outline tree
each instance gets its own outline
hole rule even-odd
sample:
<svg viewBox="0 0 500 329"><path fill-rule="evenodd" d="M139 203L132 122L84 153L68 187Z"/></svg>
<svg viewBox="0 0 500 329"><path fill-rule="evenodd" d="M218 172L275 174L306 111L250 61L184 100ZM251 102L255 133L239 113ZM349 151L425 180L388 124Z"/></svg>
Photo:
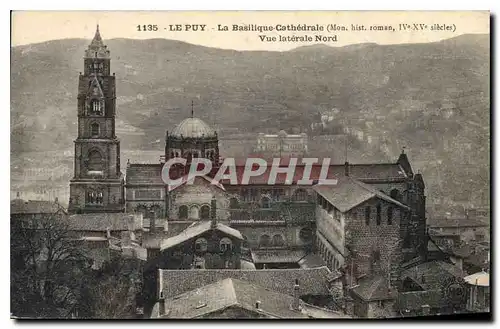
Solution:
<svg viewBox="0 0 500 329"><path fill-rule="evenodd" d="M30 218L11 218L11 313L16 316L21 317L50 318L67 318L72 316L74 308L80 298L80 293L85 280L81 280L90 270L89 263L84 255L84 251L77 241L71 238L66 221L60 216L55 214L50 216L34 216Z"/></svg>
<svg viewBox="0 0 500 329"><path fill-rule="evenodd" d="M142 264L140 260L132 258L126 258L121 255L115 255L109 262L105 262L99 270L93 271L91 276L87 281L85 288L85 296L86 304L89 308L83 317L99 319L124 319L136 317L136 309L142 303L137 299L141 296L142 282Z"/></svg>

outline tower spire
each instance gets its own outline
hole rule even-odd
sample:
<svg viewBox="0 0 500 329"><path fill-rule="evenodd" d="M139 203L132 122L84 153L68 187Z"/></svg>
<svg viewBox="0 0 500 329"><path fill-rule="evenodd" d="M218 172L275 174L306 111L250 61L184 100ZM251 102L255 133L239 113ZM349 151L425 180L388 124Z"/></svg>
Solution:
<svg viewBox="0 0 500 329"><path fill-rule="evenodd" d="M96 31L93 39L91 44L94 45L98 46L102 46L102 40L99 29L99 24L97 24Z"/></svg>

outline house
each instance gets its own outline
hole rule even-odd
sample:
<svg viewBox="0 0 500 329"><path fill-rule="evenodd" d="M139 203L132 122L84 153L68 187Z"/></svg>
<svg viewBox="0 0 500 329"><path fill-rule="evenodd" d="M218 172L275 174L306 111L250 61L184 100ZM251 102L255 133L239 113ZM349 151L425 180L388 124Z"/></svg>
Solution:
<svg viewBox="0 0 500 329"><path fill-rule="evenodd" d="M397 296L397 291L396 287L391 287L388 278L385 276L376 276L361 279L358 284L350 289L350 294L353 304L353 313L356 317L367 318L384 318L396 316L393 306Z"/></svg>
<svg viewBox="0 0 500 329"><path fill-rule="evenodd" d="M290 294L294 286L295 280L298 280L300 287L298 293L301 299L309 304L321 307L333 308L335 302L332 297L331 271L326 267L318 267L320 268L300 269L266 269L256 270L234 269L169 270L159 269L156 297L155 303L162 294L166 298L170 298L215 282L228 278L242 280L259 285L270 290L284 294Z"/></svg>
<svg viewBox="0 0 500 329"><path fill-rule="evenodd" d="M396 306L397 310L402 314L406 316L442 314L448 314L465 310L467 291L464 280L464 273L458 266L442 261L432 261L419 264L410 268L403 270L401 274L401 285Z"/></svg>
<svg viewBox="0 0 500 329"><path fill-rule="evenodd" d="M160 297L160 301L155 305L151 318L172 319L206 319L229 318L292 319L325 318L349 318L342 313L307 304L299 298L299 285L297 280L289 294L274 291L244 280L227 278L169 298Z"/></svg>

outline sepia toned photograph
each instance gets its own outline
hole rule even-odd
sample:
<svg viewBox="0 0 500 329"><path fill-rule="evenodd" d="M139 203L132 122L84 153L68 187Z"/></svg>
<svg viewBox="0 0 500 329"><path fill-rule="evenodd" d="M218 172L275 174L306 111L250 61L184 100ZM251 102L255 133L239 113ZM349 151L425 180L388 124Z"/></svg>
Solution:
<svg viewBox="0 0 500 329"><path fill-rule="evenodd" d="M10 122L10 314L12 319L154 319L158 320L219 319L328 319L333 321L491 318L490 275L491 170L490 165L490 12L484 11L126 11L13 11L11 15Z"/></svg>

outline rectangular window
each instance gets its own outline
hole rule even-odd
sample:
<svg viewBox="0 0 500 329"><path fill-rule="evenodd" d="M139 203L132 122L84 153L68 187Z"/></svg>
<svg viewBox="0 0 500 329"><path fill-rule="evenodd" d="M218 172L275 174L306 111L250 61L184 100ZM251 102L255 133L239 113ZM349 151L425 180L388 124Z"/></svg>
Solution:
<svg viewBox="0 0 500 329"><path fill-rule="evenodd" d="M377 204L376 211L377 211L376 216L376 222L378 226L381 225L381 208L380 203L378 206Z"/></svg>
<svg viewBox="0 0 500 329"><path fill-rule="evenodd" d="M368 205L365 209L365 224L368 225L370 224L370 221L371 209Z"/></svg>
<svg viewBox="0 0 500 329"><path fill-rule="evenodd" d="M387 212L387 221L388 225L392 225L393 212L393 208L392 207L388 207Z"/></svg>

